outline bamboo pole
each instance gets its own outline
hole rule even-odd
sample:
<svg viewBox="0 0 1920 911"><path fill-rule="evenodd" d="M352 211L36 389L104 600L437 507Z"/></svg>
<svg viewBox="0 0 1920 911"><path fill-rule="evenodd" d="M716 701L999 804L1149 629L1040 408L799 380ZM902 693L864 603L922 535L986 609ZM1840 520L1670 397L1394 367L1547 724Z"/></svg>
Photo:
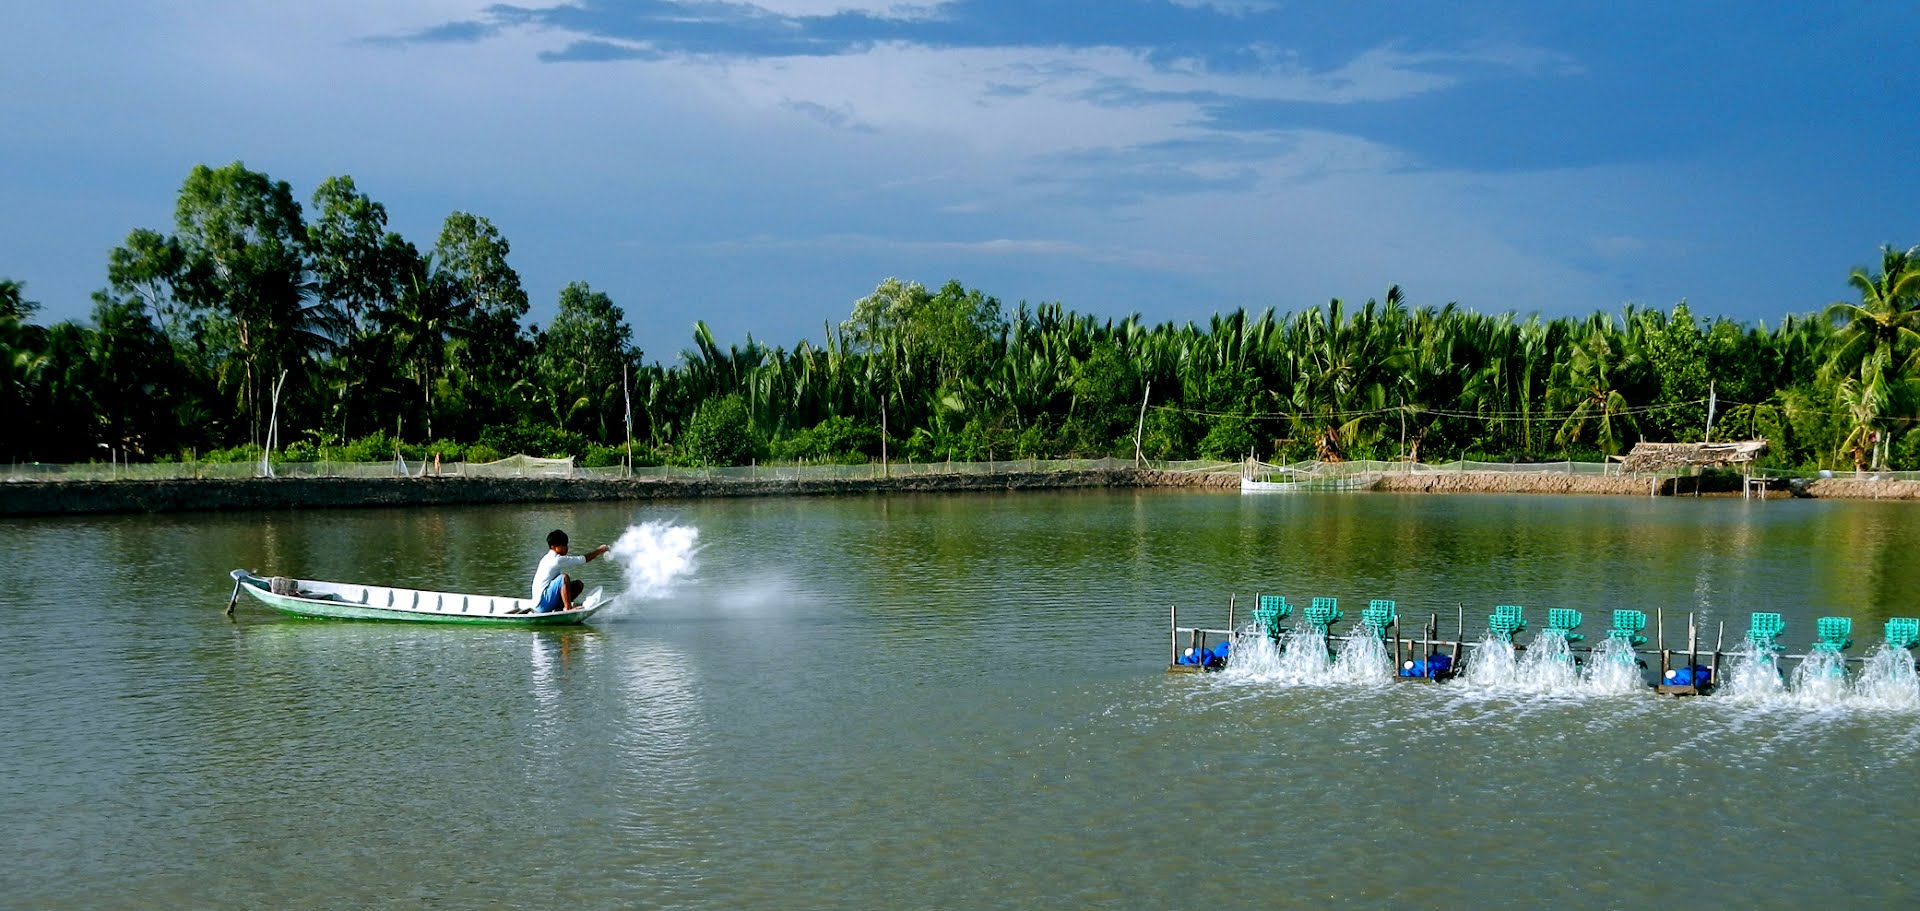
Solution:
<svg viewBox="0 0 1920 911"><path fill-rule="evenodd" d="M1460 662L1462 645L1464 638L1464 608L1463 603L1457 602L1456 633L1456 639L1454 643L1451 664L1456 670Z"/></svg>
<svg viewBox="0 0 1920 911"><path fill-rule="evenodd" d="M1142 446L1142 440L1144 425L1144 416L1151 390L1151 381L1149 380L1146 384L1139 416L1135 439L1136 457L1136 469L1144 464L1144 456Z"/></svg>
<svg viewBox="0 0 1920 911"><path fill-rule="evenodd" d="M1656 621L1657 625L1656 638L1656 649L1660 655L1661 663L1656 685L1663 685L1666 680L1666 673L1670 668L1669 659L1669 653L1664 644L1664 606L1656 607Z"/></svg>
<svg viewBox="0 0 1920 911"><path fill-rule="evenodd" d="M1698 640L1696 618L1695 613L1689 612L1689 656L1688 679L1690 685L1697 685L1694 676L1694 668L1698 666Z"/></svg>
<svg viewBox="0 0 1920 911"><path fill-rule="evenodd" d="M1396 675L1398 673L1402 663L1402 648L1400 632L1398 624L1398 617L1396 616L1392 624L1394 649L1393 654L1393 663Z"/></svg>
<svg viewBox="0 0 1920 911"><path fill-rule="evenodd" d="M1717 686L1720 681L1720 660L1724 637L1724 620L1720 620L1713 657L1713 662L1711 678L1711 682Z"/></svg>
<svg viewBox="0 0 1920 911"><path fill-rule="evenodd" d="M1176 664L1179 656L1178 635L1179 631L1177 623L1177 606L1170 604L1170 664Z"/></svg>

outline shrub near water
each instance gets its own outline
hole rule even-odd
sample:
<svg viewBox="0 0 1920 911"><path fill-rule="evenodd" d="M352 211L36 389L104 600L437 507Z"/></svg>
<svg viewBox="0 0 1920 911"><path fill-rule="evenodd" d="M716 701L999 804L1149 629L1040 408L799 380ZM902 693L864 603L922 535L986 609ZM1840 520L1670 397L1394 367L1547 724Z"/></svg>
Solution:
<svg viewBox="0 0 1920 911"><path fill-rule="evenodd" d="M702 403L689 425L685 440L685 454L693 464L709 466L729 466L745 464L755 456L756 442L752 434L747 406L739 395L728 395Z"/></svg>
<svg viewBox="0 0 1920 911"><path fill-rule="evenodd" d="M853 464L871 461L871 453L878 449L879 432L877 427L860 423L847 416L834 416L774 442L770 448L771 457L778 461Z"/></svg>

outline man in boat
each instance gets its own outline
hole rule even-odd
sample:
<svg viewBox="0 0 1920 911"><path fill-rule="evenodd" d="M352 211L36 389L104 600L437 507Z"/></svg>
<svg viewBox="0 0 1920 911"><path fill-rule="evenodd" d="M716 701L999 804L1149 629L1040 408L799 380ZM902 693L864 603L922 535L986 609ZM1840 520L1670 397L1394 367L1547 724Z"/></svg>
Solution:
<svg viewBox="0 0 1920 911"><path fill-rule="evenodd" d="M569 539L565 531L556 529L547 536L548 549L539 562L532 586L533 613L573 610L573 600L578 597L584 586L582 582L573 579L564 571L593 561L609 550L609 545L600 545L582 556L569 555Z"/></svg>

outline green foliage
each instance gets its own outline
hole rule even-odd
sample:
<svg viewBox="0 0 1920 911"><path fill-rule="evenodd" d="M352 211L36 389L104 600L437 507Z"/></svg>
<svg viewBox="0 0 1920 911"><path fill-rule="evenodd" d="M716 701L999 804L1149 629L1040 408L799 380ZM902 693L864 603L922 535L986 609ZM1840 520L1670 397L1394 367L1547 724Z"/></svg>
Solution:
<svg viewBox="0 0 1920 911"><path fill-rule="evenodd" d="M756 447L751 430L746 402L738 395L729 395L703 402L690 421L685 438L683 454L691 464L706 466L730 466L747 464L755 457Z"/></svg>
<svg viewBox="0 0 1920 911"><path fill-rule="evenodd" d="M0 458L51 461L95 459L106 448L140 459L203 451L250 459L267 437L278 383L280 458L489 460L519 452L611 464L628 439L624 387L630 391L636 462L745 463L765 448L780 460L993 459L1132 455L1135 430L1147 458L1399 458L1443 462L1469 450L1507 461L1621 452L1639 439L1699 439L1708 383L1719 392L1714 438L1767 437L1772 466L1920 467L1920 265L1920 250L1889 248L1848 278L1859 299L1771 326L1697 319L1686 307L1550 319L1409 304L1397 286L1357 307L1336 300L1288 313L1235 311L1185 325L1097 319L1050 302L1010 310L978 289L887 279L854 304L846 321L792 347L719 343L703 323L675 364L643 363L621 307L581 281L567 285L544 332L523 327L529 304L502 232L480 215L452 212L427 250L389 230L386 209L343 174L321 182L304 212L288 185L236 163L189 173L168 230L134 229L110 255L91 321L39 326L20 282L0 278Z"/></svg>
<svg viewBox="0 0 1920 911"><path fill-rule="evenodd" d="M618 466L624 464L625 450L621 447L597 444L590 444L578 463L582 467L605 467Z"/></svg>
<svg viewBox="0 0 1920 911"><path fill-rule="evenodd" d="M1199 423L1183 412L1163 408L1149 410L1145 416L1141 436L1142 455L1147 459L1162 460L1179 459L1196 452L1195 439L1199 432Z"/></svg>
<svg viewBox="0 0 1920 911"><path fill-rule="evenodd" d="M1656 313L1648 314L1646 337L1646 358L1659 387L1646 421L1654 433L1669 441L1698 439L1704 433L1709 385L1709 367L1706 339L1683 300L1663 322Z"/></svg>
<svg viewBox="0 0 1920 911"><path fill-rule="evenodd" d="M851 464L869 462L877 454L879 446L879 431L877 426L862 424L847 416L834 416L775 441L770 446L770 456L774 461Z"/></svg>
<svg viewBox="0 0 1920 911"><path fill-rule="evenodd" d="M392 461L400 450L399 442L385 431L377 431L336 447L327 447L323 452L323 458L334 461L365 462L375 462Z"/></svg>
<svg viewBox="0 0 1920 911"><path fill-rule="evenodd" d="M590 444L584 436L575 432L545 424L521 424L510 427L498 426L489 427L481 432L479 442L496 452L509 455L522 454L546 458L584 457ZM472 461L483 461L469 455Z"/></svg>
<svg viewBox="0 0 1920 911"><path fill-rule="evenodd" d="M488 443L481 442L467 446L464 453L465 461L475 463L493 462L507 457L508 453L503 453Z"/></svg>
<svg viewBox="0 0 1920 911"><path fill-rule="evenodd" d="M545 333L537 335L536 373L554 421L605 443L625 438L623 381L627 370L638 364L640 352L630 344L631 331L624 321L624 313L605 293L595 292L584 282L573 282L561 291L556 317Z"/></svg>
<svg viewBox="0 0 1920 911"><path fill-rule="evenodd" d="M201 454L199 461L214 463L237 463L258 462L264 453L261 447L253 444L242 444L232 447L212 450Z"/></svg>
<svg viewBox="0 0 1920 911"><path fill-rule="evenodd" d="M1230 461L1244 459L1254 451L1254 435L1251 421L1240 415L1222 415L1211 418L1207 432L1198 445L1200 458Z"/></svg>
<svg viewBox="0 0 1920 911"><path fill-rule="evenodd" d="M11 279L0 279L0 320L22 322L30 318L40 307L39 303L24 299L24 283Z"/></svg>

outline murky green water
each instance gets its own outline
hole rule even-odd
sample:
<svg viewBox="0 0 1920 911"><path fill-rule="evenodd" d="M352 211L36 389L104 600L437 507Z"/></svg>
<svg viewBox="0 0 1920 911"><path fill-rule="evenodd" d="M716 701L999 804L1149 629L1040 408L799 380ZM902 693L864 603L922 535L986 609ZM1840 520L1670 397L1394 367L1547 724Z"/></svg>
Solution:
<svg viewBox="0 0 1920 911"><path fill-rule="evenodd" d="M678 907L728 908L1571 907L1889 907L1912 902L1920 710L1865 706L1505 693L1444 685L1311 686L1165 674L1167 605L1189 620L1222 621L1228 592L1340 596L1352 617L1367 597L1396 597L1405 616L1507 603L1586 610L1591 628L1613 607L1699 611L1737 636L1750 609L1785 613L1795 651L1811 640L1816 615L1851 615L1863 649L1888 616L1920 614L1920 509L1906 504L1358 494L1287 497L1122 492L709 502L663 508L619 504L3 521L11 555L0 575L0 674L0 905L11 908ZM583 630L544 632L286 620L249 603L225 619L228 568L458 590L521 592L549 527L591 544L661 518L700 530L696 575L667 599L625 604ZM595 563L589 580L618 585L618 567Z"/></svg>

